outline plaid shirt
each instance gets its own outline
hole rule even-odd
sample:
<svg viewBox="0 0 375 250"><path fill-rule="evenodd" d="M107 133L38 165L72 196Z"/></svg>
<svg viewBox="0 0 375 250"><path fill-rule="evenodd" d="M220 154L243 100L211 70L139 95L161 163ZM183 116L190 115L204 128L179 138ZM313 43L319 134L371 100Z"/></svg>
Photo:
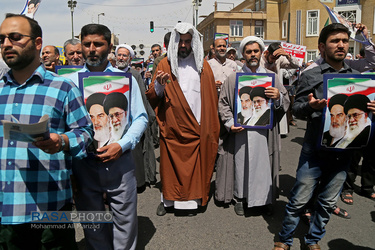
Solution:
<svg viewBox="0 0 375 250"><path fill-rule="evenodd" d="M70 147L68 152L60 152L52 155L46 153L29 143L3 139L3 125L0 123L0 160L1 164L0 177L0 219L2 224L14 224L30 222L30 211L58 211L65 204L71 201L72 195L70 180L72 157L82 158L86 157L85 145L92 141L92 125L81 96L79 89L67 78L60 77L48 71L41 64L26 82L20 85L16 83L10 70L0 81L0 120L11 120L11 114L22 123L30 124L38 122L41 117L47 113L50 117L50 132L68 135Z"/></svg>

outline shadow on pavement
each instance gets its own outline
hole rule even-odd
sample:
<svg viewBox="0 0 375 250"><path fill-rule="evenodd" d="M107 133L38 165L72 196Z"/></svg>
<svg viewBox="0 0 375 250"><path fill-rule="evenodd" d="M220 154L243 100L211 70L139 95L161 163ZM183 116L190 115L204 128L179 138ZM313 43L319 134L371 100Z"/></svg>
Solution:
<svg viewBox="0 0 375 250"><path fill-rule="evenodd" d="M289 197L290 193L291 190L295 182L295 177L289 176L291 175L284 174L280 174L279 177L279 188L280 186L279 194L280 196Z"/></svg>
<svg viewBox="0 0 375 250"><path fill-rule="evenodd" d="M346 239L335 239L328 242L329 249L332 250L340 249L341 250L374 250L374 248L365 247L353 245L350 241L349 243Z"/></svg>
<svg viewBox="0 0 375 250"><path fill-rule="evenodd" d="M294 142L302 146L304 139L303 137L296 137L292 139L291 142Z"/></svg>
<svg viewBox="0 0 375 250"><path fill-rule="evenodd" d="M156 231L156 229L152 221L151 221L149 217L138 216L138 240L136 249L139 250L145 249L146 246L152 238Z"/></svg>

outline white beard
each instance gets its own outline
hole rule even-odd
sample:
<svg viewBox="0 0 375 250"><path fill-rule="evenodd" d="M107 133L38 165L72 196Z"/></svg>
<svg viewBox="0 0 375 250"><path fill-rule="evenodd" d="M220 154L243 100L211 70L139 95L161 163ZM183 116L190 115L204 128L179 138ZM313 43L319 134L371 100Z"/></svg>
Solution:
<svg viewBox="0 0 375 250"><path fill-rule="evenodd" d="M125 128L127 124L127 120L125 115L121 121L121 126L116 128L113 127L112 122L111 125L111 143L114 142L115 142L121 139Z"/></svg>
<svg viewBox="0 0 375 250"><path fill-rule="evenodd" d="M361 133L362 131L366 126L366 118L363 117L362 119L358 120L357 126L348 127L345 138L346 137L350 139L353 139Z"/></svg>
<svg viewBox="0 0 375 250"><path fill-rule="evenodd" d="M124 69L128 66L128 62L130 61L119 62L121 61L116 61L116 66L120 69Z"/></svg>
<svg viewBox="0 0 375 250"><path fill-rule="evenodd" d="M253 117L252 115L251 119L248 124L252 126L256 125L255 124L268 108L268 105L266 104L262 104L261 109L255 109L254 107Z"/></svg>
<svg viewBox="0 0 375 250"><path fill-rule="evenodd" d="M244 122L252 116L252 112L253 113L251 108L249 108L245 110L243 109L242 108L241 113L244 118Z"/></svg>
<svg viewBox="0 0 375 250"><path fill-rule="evenodd" d="M109 139L110 137L110 126L107 124L106 126L99 130L94 130L95 134L94 133L94 138L97 142L98 140L98 148L102 147Z"/></svg>
<svg viewBox="0 0 375 250"><path fill-rule="evenodd" d="M339 128L335 128L331 125L329 129L329 133L332 137L336 139L337 137L337 139L342 138L345 134L345 127L344 125L342 126L337 127Z"/></svg>
<svg viewBox="0 0 375 250"><path fill-rule="evenodd" d="M371 124L369 120L368 122L366 117L365 119L364 117L358 121L358 126L354 126L350 128L348 124L345 135L342 140L338 143L336 147L339 148L345 148L361 133L366 126Z"/></svg>

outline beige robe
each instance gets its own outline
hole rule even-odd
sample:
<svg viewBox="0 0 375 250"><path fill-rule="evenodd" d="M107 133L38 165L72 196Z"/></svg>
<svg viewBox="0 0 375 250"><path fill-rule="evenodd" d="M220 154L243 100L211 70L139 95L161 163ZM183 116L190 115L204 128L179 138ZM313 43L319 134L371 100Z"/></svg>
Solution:
<svg viewBox="0 0 375 250"><path fill-rule="evenodd" d="M223 140L222 148L219 152L216 175L216 184L215 199L228 203L232 201L234 192L235 194L234 181L234 166L235 142L236 134L225 129L225 124L229 127L230 120L234 118L234 105L236 101L235 96L235 89L236 75L234 72L223 84L219 100L219 115L221 119L222 127L221 139ZM280 157L280 140L278 123L289 106L289 99L286 90L276 78L275 81L275 85L283 95L283 99L282 106L274 110L274 121L273 128L267 131L267 140L268 152L263 152L269 155L270 168L272 186L271 189L271 202L273 203L278 196L279 177ZM246 197L248 202L255 205L252 200L249 200L250 197ZM273 73L273 72L266 70L266 73ZM247 132L245 130L242 134Z"/></svg>

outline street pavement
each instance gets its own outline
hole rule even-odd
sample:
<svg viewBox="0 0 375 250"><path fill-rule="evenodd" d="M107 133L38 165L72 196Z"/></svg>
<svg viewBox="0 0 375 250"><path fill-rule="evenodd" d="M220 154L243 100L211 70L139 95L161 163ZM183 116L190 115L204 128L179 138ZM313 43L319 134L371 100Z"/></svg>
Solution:
<svg viewBox="0 0 375 250"><path fill-rule="evenodd" d="M232 204L228 207L216 206L213 196L215 175L213 176L211 188L211 197L206 211L191 217L183 216L177 216L173 213L168 213L164 216L160 217L156 215L156 209L160 202L160 175L157 176L158 181L155 186L149 187L142 193L138 194L138 210L139 232L137 249L174 249L178 250L191 249L266 249L272 249L275 235L280 231L281 225L290 190L295 180L295 174L306 125L305 121L297 120L297 127L291 127L288 135L282 139L282 147L280 181L280 196L274 205L274 213L270 217L260 208L247 209L245 216L236 216ZM319 243L322 249L342 250L375 250L375 202L362 196L358 195L359 185L354 196L354 205L348 205L339 200L338 206L347 210L351 214L352 219L344 219L334 215L326 227L327 232L323 240ZM299 249L304 235L309 228L301 221L295 233L293 249ZM77 230L77 241L81 249L85 249L82 230ZM154 151L159 157L159 150ZM358 176L356 184L360 184Z"/></svg>

